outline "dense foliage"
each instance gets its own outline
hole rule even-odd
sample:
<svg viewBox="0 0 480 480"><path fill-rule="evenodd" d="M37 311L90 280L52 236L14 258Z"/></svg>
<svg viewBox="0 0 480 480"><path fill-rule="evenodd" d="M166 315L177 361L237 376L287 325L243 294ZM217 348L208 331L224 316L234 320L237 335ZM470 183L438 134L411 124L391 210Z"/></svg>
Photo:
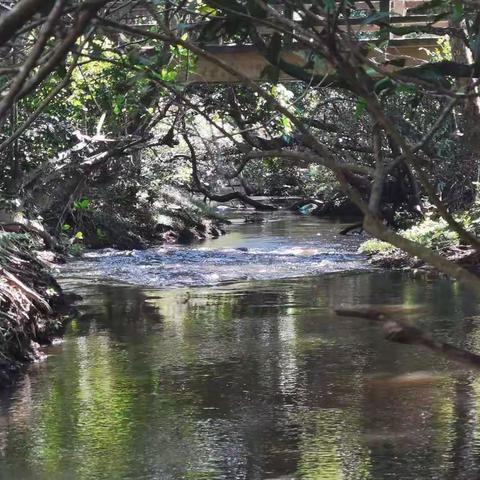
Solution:
<svg viewBox="0 0 480 480"><path fill-rule="evenodd" d="M456 277L473 282L472 276L449 265L430 251L422 250L417 242L395 232L396 228L419 219L432 207L463 243L480 249L480 243L470 226L460 222L452 212L470 207L477 198L479 118L476 78L480 19L476 1L460 2L449 0L418 2L408 12L396 2L315 1L310 3L227 0L210 0L189 2L82 0L42 2L38 0L24 0L1 3L0 30L1 75L0 128L0 160L2 167L2 222L41 220L54 235L73 245L132 247L164 238L168 225L180 224L199 229L208 207L194 221L185 204L199 213L197 200L234 201L261 209L275 208L251 197L255 195L296 195L321 201L320 215L347 203L364 217L364 226L370 233L414 255L419 255ZM217 54L213 43L234 50L249 44L261 69L255 75ZM220 70L230 81L204 81L201 75ZM416 41L420 61L399 49Z"/></svg>

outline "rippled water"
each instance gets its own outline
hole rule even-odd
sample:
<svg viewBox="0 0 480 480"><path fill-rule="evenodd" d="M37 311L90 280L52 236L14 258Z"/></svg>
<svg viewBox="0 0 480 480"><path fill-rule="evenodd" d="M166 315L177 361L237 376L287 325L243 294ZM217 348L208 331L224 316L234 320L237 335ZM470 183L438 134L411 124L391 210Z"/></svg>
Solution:
<svg viewBox="0 0 480 480"><path fill-rule="evenodd" d="M68 281L107 278L156 287L212 285L231 281L277 279L369 268L364 260L357 252L358 238L347 237L336 234L340 226L332 227L330 222L281 213L266 216L267 222L260 224L235 224L228 235L219 239L211 240L192 247L172 246L161 247L144 251L131 251L121 252L110 249L89 253L68 272Z"/></svg>
<svg viewBox="0 0 480 480"><path fill-rule="evenodd" d="M193 248L173 248L174 264L178 266L183 254L186 275L177 282L159 258L160 250L141 254L96 256L64 273L63 283L85 296L81 306L83 317L69 325L64 342L50 348L47 361L32 366L17 387L0 395L0 480L128 479L163 480L358 479L474 479L480 476L480 382L476 375L418 348L385 342L377 326L361 320L335 318L330 309L341 303L396 303L425 305L427 312L419 323L441 337L478 352L480 348L480 323L476 299L445 279L426 283L397 273L362 270L362 259L355 254L357 240L338 239L326 231L335 227L291 218L269 224L234 227L231 236ZM217 258L244 258L234 248L254 249L271 280L238 280L249 266L249 277L262 278L254 261L231 261L230 271ZM318 274L320 258L334 258L340 273ZM158 261L147 276L140 267L149 257ZM214 272L217 264L222 276L212 281L205 272ZM300 267L293 273L283 265L291 262ZM174 287L176 283L192 285L197 278L200 286ZM124 283L114 282L113 267ZM149 285L169 285L163 290ZM97 281L100 274L108 281Z"/></svg>

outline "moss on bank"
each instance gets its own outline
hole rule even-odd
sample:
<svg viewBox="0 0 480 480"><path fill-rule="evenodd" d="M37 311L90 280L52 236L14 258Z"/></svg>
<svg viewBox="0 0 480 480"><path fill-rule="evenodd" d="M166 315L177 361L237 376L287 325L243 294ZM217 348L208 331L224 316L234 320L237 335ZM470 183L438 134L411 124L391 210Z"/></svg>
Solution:
<svg viewBox="0 0 480 480"><path fill-rule="evenodd" d="M41 346L50 343L53 338L61 332L68 312L68 303L59 286L50 273L48 254L28 235L0 232L0 387L9 384L23 365L41 358Z"/></svg>

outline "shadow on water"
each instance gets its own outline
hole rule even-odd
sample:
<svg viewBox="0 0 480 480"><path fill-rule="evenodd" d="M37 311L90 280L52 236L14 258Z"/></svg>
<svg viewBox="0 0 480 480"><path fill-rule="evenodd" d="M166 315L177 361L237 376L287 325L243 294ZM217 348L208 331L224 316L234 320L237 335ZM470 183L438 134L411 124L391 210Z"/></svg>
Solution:
<svg viewBox="0 0 480 480"><path fill-rule="evenodd" d="M81 307L84 318L71 323L63 342L50 348L48 361L33 366L17 387L0 397L0 479L16 480L99 479L312 479L464 479L478 477L480 445L477 428L480 382L474 375L420 349L385 342L376 326L360 320L335 318L330 308L341 303L395 303L426 305L428 313L421 324L455 343L480 351L480 326L475 299L456 285L444 280L428 283L412 280L399 273L358 272L260 281L247 281L212 287L158 289L128 285L77 283L75 289L84 296Z"/></svg>

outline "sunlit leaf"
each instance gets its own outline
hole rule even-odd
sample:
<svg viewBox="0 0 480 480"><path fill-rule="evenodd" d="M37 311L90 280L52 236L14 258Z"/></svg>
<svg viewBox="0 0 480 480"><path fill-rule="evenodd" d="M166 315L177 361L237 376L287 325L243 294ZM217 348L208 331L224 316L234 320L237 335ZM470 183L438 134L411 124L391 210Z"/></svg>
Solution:
<svg viewBox="0 0 480 480"><path fill-rule="evenodd" d="M366 109L367 105L367 101L365 98L361 97L357 100L355 108L355 116L358 120L361 117Z"/></svg>

